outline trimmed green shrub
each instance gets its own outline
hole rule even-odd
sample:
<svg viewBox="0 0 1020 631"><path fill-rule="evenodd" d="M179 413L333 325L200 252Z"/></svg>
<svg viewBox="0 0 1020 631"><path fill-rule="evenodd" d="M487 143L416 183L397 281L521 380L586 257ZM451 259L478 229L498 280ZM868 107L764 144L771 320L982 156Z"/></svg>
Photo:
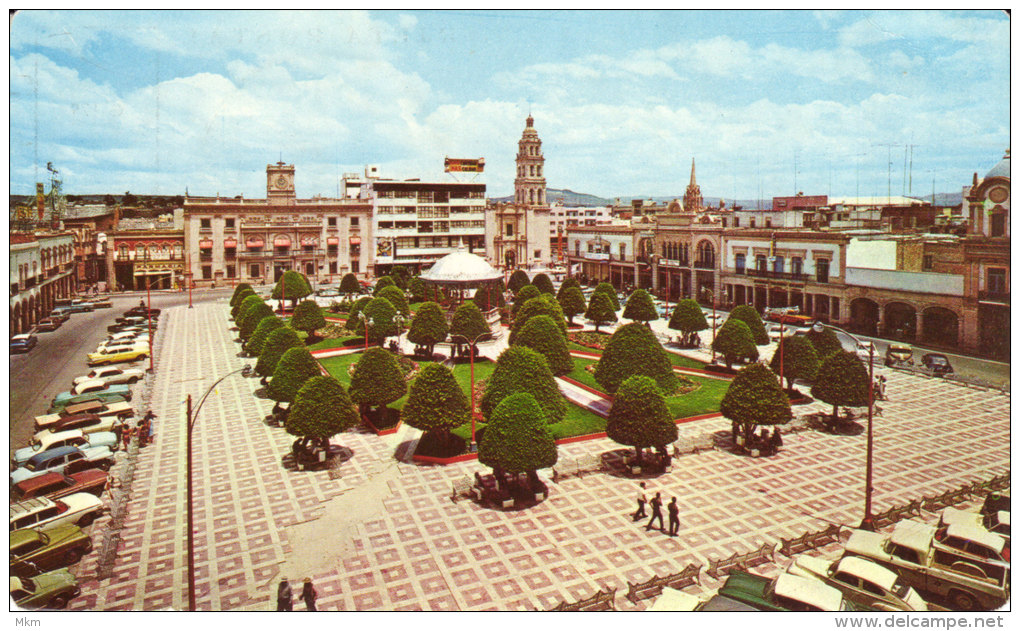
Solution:
<svg viewBox="0 0 1020 631"><path fill-rule="evenodd" d="M285 326L276 329L269 334L263 347L255 367L256 372L264 378L272 376L281 357L289 349L295 347L304 347L295 330L289 327Z"/></svg>
<svg viewBox="0 0 1020 631"><path fill-rule="evenodd" d="M549 316L557 326L564 337L566 337L567 329L564 314L559 304L551 294L542 294L530 300L523 306L514 318L513 325L508 340L509 344L515 344L520 331L525 327L531 318L541 315Z"/></svg>
<svg viewBox="0 0 1020 631"><path fill-rule="evenodd" d="M235 287L229 302L230 306L232 307L241 300L237 297L246 291L250 292L253 294L255 293L252 287L249 283L242 282Z"/></svg>
<svg viewBox="0 0 1020 631"><path fill-rule="evenodd" d="M442 364L426 363L421 368L410 389L408 399L401 412L400 418L405 423L428 434L441 436L440 443L452 443L453 437L450 430L470 421L470 406L467 398L454 377L452 371Z"/></svg>
<svg viewBox="0 0 1020 631"><path fill-rule="evenodd" d="M364 333L364 323L359 319L358 315L373 298L369 296L363 296L354 302L349 312L348 318L345 327L347 330Z"/></svg>
<svg viewBox="0 0 1020 631"><path fill-rule="evenodd" d="M506 302L503 294L502 281L499 281L495 286L489 285L477 289L471 300L478 306L480 310L485 311L505 306Z"/></svg>
<svg viewBox="0 0 1020 631"><path fill-rule="evenodd" d="M299 303L294 310L291 321L291 326L297 330L306 332L312 338L316 330L325 326L326 322L319 306L314 300L306 300Z"/></svg>
<svg viewBox="0 0 1020 631"><path fill-rule="evenodd" d="M252 295L247 297L237 305L235 307L236 311L233 315L236 324L239 328L246 314L249 310L260 304L265 304L262 298L256 295Z"/></svg>
<svg viewBox="0 0 1020 631"><path fill-rule="evenodd" d="M250 297L258 295L250 288L237 294L231 305L231 318L236 320L237 315L244 300Z"/></svg>
<svg viewBox="0 0 1020 631"><path fill-rule="evenodd" d="M813 326L806 334L807 339L810 340L820 361L824 361L827 357L838 351L844 350L842 345L839 340L837 335L833 329L829 327L823 327L822 332L816 332Z"/></svg>
<svg viewBox="0 0 1020 631"><path fill-rule="evenodd" d="M444 312L437 303L429 301L422 304L417 311L412 321L407 336L409 342L426 347L430 356L433 354L435 345L444 341L449 333L449 329Z"/></svg>
<svg viewBox="0 0 1020 631"><path fill-rule="evenodd" d="M241 339L246 341L250 338L258 324L264 318L274 315L271 307L263 302L259 303L246 310L239 322L239 335Z"/></svg>
<svg viewBox="0 0 1020 631"><path fill-rule="evenodd" d="M400 265L395 265L390 270L389 275L393 280L395 284L400 290L407 290L410 274L406 266Z"/></svg>
<svg viewBox="0 0 1020 631"><path fill-rule="evenodd" d="M393 354L383 348L375 347L365 351L357 363L351 379L349 394L354 402L366 408L381 408L401 398L407 391L407 384ZM377 410L381 414L383 410Z"/></svg>
<svg viewBox="0 0 1020 631"><path fill-rule="evenodd" d="M617 318L611 297L605 293L596 291L592 295L585 313L585 318L594 322L596 327L596 331L599 331L601 325L616 322Z"/></svg>
<svg viewBox="0 0 1020 631"><path fill-rule="evenodd" d="M505 398L493 412L480 442L478 456L479 462L496 470L514 473L529 473L531 478L536 470L553 466L557 461L557 446L546 425L547 420L540 405L530 393L518 393Z"/></svg>
<svg viewBox="0 0 1020 631"><path fill-rule="evenodd" d="M500 355L495 368L487 383L481 402L481 412L486 419L490 418L493 412L502 400L515 393L526 392L532 395L544 411L549 423L559 422L565 417L567 409L566 399L560 391L544 357L533 349L521 346L511 346Z"/></svg>
<svg viewBox="0 0 1020 631"><path fill-rule="evenodd" d="M644 375L634 375L624 380L616 391L607 421L606 430L607 436L618 443L635 447L638 466L641 462L643 449L650 447L663 447L675 441L678 436L677 426L671 418L665 399L654 380Z"/></svg>
<svg viewBox="0 0 1020 631"><path fill-rule="evenodd" d="M549 276L544 273L539 273L532 279L532 283L541 293L555 295L556 292Z"/></svg>
<svg viewBox="0 0 1020 631"><path fill-rule="evenodd" d="M410 315L410 309L408 301L403 291L397 285L392 285L384 288L376 293L376 297L387 299L396 311L404 316Z"/></svg>
<svg viewBox="0 0 1020 631"><path fill-rule="evenodd" d="M771 360L770 367L775 374L781 374L787 381L787 387L792 389L794 380L801 379L809 382L813 380L820 365L820 361L811 341L805 336L796 335L783 338Z"/></svg>
<svg viewBox="0 0 1020 631"><path fill-rule="evenodd" d="M380 343L387 337L393 336L397 334L397 328L394 318L396 315L396 310L389 301L384 298L377 297L372 299L364 306L363 311L367 318L372 319L372 324L369 328L368 336L370 341Z"/></svg>
<svg viewBox="0 0 1020 631"><path fill-rule="evenodd" d="M620 307L619 300L615 289L609 282L602 282L597 285L593 293L603 293L609 297L614 311L619 311Z"/></svg>
<svg viewBox="0 0 1020 631"><path fill-rule="evenodd" d="M747 325L752 335L752 339L756 345L769 344L769 338L763 322L757 311L751 305L739 305L731 311L727 320L734 319L742 321Z"/></svg>
<svg viewBox="0 0 1020 631"><path fill-rule="evenodd" d="M464 344L469 344L480 335L484 333L491 333L491 329L475 303L468 301L462 304L455 312L450 325L449 335L458 345L458 350ZM463 336L459 340L456 336Z"/></svg>
<svg viewBox="0 0 1020 631"><path fill-rule="evenodd" d="M361 293L361 284L354 273L347 273L342 277L339 287L339 292L347 295L349 301L352 296Z"/></svg>
<svg viewBox="0 0 1020 631"><path fill-rule="evenodd" d="M758 359L758 352L753 337L749 328L743 320L731 318L727 319L717 332L712 346L715 351L723 355L728 368L732 368L732 363L737 360L754 361Z"/></svg>
<svg viewBox="0 0 1020 631"><path fill-rule="evenodd" d="M645 323L658 319L658 313L652 297L648 292L643 289L637 289L631 295L627 301L622 317L632 320Z"/></svg>
<svg viewBox="0 0 1020 631"><path fill-rule="evenodd" d="M550 369L554 375L559 376L569 373L574 367L573 359L569 353L566 342L566 338L554 320L549 315L537 315L530 318L527 322L519 331L514 343L523 346L530 348L540 353L545 357Z"/></svg>
<svg viewBox="0 0 1020 631"><path fill-rule="evenodd" d="M271 298L275 300L286 300L291 301L292 306L298 300L311 294L312 290L306 276L294 270L287 270L274 287Z"/></svg>
<svg viewBox="0 0 1020 631"><path fill-rule="evenodd" d="M678 302L674 309L668 324L669 329L681 331L684 338L684 342L689 344L692 336L696 333L709 328L709 325L699 304L693 299L688 298Z"/></svg>
<svg viewBox="0 0 1020 631"><path fill-rule="evenodd" d="M678 388L678 382L672 370L672 366L664 350L652 331L638 323L631 323L618 328L610 338L594 372L594 379L610 394L614 394L625 379L635 375L644 375L653 379L664 394L670 395Z"/></svg>
<svg viewBox="0 0 1020 631"><path fill-rule="evenodd" d="M378 296L379 292L386 287L396 285L392 277L387 275L385 275L376 280L373 290L373 296Z"/></svg>
<svg viewBox="0 0 1020 631"><path fill-rule="evenodd" d="M252 355L257 357L261 352L267 339L271 332L284 326L283 321L275 315L271 315L260 320L255 330L244 346L246 351Z"/></svg>
<svg viewBox="0 0 1020 631"><path fill-rule="evenodd" d="M508 288L515 296L519 290L526 285L530 284L530 280L526 272L523 270L518 269L513 272L510 277L508 283Z"/></svg>
<svg viewBox="0 0 1020 631"><path fill-rule="evenodd" d="M839 406L852 407L860 407L868 405L869 397L869 380L868 373L864 365L855 353L843 350L832 353L823 360L817 372L811 391L812 396L833 406L833 418L838 420L838 410Z"/></svg>
<svg viewBox="0 0 1020 631"><path fill-rule="evenodd" d="M557 294L558 301L563 295L569 287L574 287L580 290L582 289L581 285L578 280L574 277L567 277L561 284Z"/></svg>
<svg viewBox="0 0 1020 631"><path fill-rule="evenodd" d="M765 366L759 363L753 363L740 370L730 384L720 404L721 413L742 428L746 444L758 425L779 425L787 423L792 417L789 401L779 384L776 375Z"/></svg>
<svg viewBox="0 0 1020 631"><path fill-rule="evenodd" d="M333 436L357 425L359 419L349 395L338 380L333 377L318 375L307 380L298 391L294 398L284 425L287 432L291 435L310 439L327 440Z"/></svg>
<svg viewBox="0 0 1020 631"><path fill-rule="evenodd" d="M298 346L286 350L277 364L267 390L268 397L278 402L292 402L300 387L311 378L321 375L320 366L305 346Z"/></svg>
<svg viewBox="0 0 1020 631"><path fill-rule="evenodd" d="M514 301L511 310L511 314L515 316L527 301L542 295L539 289L533 285L524 285L518 292L515 292Z"/></svg>
<svg viewBox="0 0 1020 631"><path fill-rule="evenodd" d="M568 286L565 291L561 291L558 298L558 301L564 314L569 318L569 323L573 325L575 316L584 313L587 307L585 301L582 291L576 286Z"/></svg>
<svg viewBox="0 0 1020 631"><path fill-rule="evenodd" d="M419 276L415 276L408 282L408 294L409 292L411 302L421 302L427 300L427 287L425 282Z"/></svg>

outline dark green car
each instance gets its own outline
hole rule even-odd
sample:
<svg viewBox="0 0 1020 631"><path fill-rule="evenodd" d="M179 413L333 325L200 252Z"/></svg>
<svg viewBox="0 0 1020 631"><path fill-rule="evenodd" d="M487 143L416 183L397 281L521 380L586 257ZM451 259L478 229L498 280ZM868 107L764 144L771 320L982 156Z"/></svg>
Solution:
<svg viewBox="0 0 1020 631"><path fill-rule="evenodd" d="M23 529L10 532L10 574L21 577L30 577L48 571L69 566L79 561L83 555L92 550L91 538L75 525L62 525L47 530Z"/></svg>
<svg viewBox="0 0 1020 631"><path fill-rule="evenodd" d="M14 576L10 576L10 595L13 602L17 607L25 609L63 609L74 598L80 594L80 590L73 575L68 570L56 570L30 578L21 578Z"/></svg>
<svg viewBox="0 0 1020 631"><path fill-rule="evenodd" d="M856 610L843 596L838 590L818 580L787 574L783 574L774 579L736 570L731 572L722 588L718 589L718 595L751 605L765 611L852 611Z"/></svg>

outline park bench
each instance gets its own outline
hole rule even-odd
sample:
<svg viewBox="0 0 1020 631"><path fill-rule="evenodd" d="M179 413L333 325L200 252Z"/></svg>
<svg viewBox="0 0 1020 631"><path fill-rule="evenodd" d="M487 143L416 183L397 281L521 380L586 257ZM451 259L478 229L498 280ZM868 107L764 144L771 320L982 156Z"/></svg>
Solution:
<svg viewBox="0 0 1020 631"><path fill-rule="evenodd" d="M626 597L633 602L642 599L658 595L662 593L664 587L669 587L680 589L700 582L699 576L702 566L691 563L680 572L660 577L656 575L651 579L642 583L628 583L628 590Z"/></svg>
<svg viewBox="0 0 1020 631"><path fill-rule="evenodd" d="M692 434L681 436L673 444L673 458L688 454L695 454L701 451L714 449L715 443L712 434L702 433L694 435Z"/></svg>
<svg viewBox="0 0 1020 631"><path fill-rule="evenodd" d="M616 588L605 591L599 591L589 598L577 601L573 603L562 602L558 605L548 611L598 611L615 610L615 598Z"/></svg>
<svg viewBox="0 0 1020 631"><path fill-rule="evenodd" d="M734 554L723 560L710 559L708 573L712 577L717 579L735 570L744 570L773 560L776 547L774 544L763 544L760 548L744 554Z"/></svg>
<svg viewBox="0 0 1020 631"><path fill-rule="evenodd" d="M452 489L451 500L455 503L462 497L472 497L473 479L469 476L466 475L452 482Z"/></svg>
<svg viewBox="0 0 1020 631"><path fill-rule="evenodd" d="M789 539L781 538L780 552L785 556L789 557L801 552L839 541L840 525L836 524L832 524L823 530L805 534L795 538Z"/></svg>
<svg viewBox="0 0 1020 631"><path fill-rule="evenodd" d="M584 473L598 471L602 469L602 461L600 455L596 454L589 454L575 458L565 458L558 461L556 466L553 467L553 480L558 482L558 479L573 476L582 477Z"/></svg>

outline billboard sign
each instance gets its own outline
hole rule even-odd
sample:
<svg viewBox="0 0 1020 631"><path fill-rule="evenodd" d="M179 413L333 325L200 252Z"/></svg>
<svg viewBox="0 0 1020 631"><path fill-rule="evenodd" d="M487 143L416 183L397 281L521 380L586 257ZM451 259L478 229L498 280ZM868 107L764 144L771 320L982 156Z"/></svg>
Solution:
<svg viewBox="0 0 1020 631"><path fill-rule="evenodd" d="M444 162L445 172L483 172L485 163L484 158L472 159L462 159L446 157Z"/></svg>

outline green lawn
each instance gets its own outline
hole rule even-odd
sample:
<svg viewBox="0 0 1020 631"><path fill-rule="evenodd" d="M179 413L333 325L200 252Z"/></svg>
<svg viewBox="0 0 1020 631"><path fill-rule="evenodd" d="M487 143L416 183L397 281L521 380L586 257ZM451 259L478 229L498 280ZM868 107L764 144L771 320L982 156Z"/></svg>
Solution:
<svg viewBox="0 0 1020 631"><path fill-rule="evenodd" d="M566 415L563 421L549 425L549 429L555 440L567 437L591 434L605 431L606 425L605 419L584 408L568 402L568 407ZM470 440L471 428L470 423L466 423L452 430L451 432L466 440ZM476 424L476 432L487 424L479 420Z"/></svg>
<svg viewBox="0 0 1020 631"><path fill-rule="evenodd" d="M364 340L363 336L354 335L341 338L326 338L307 346L308 350L312 351L328 349L343 348L347 346L346 342L353 340L362 344ZM298 332L299 339L305 340L307 336L304 332Z"/></svg>
<svg viewBox="0 0 1020 631"><path fill-rule="evenodd" d="M586 366L597 363L598 359L588 359L573 357L574 363L574 369L565 376L585 385L600 391L604 391L602 387L594 378L592 373L585 369Z"/></svg>
<svg viewBox="0 0 1020 631"><path fill-rule="evenodd" d="M705 366L705 363L674 353L666 351L666 354L672 365L677 367L698 369L703 370Z"/></svg>
<svg viewBox="0 0 1020 631"><path fill-rule="evenodd" d="M348 368L360 359L362 353L354 353L346 355L319 359L319 363L326 369L328 373L340 381L345 387L349 387L350 383L350 377L348 373Z"/></svg>

